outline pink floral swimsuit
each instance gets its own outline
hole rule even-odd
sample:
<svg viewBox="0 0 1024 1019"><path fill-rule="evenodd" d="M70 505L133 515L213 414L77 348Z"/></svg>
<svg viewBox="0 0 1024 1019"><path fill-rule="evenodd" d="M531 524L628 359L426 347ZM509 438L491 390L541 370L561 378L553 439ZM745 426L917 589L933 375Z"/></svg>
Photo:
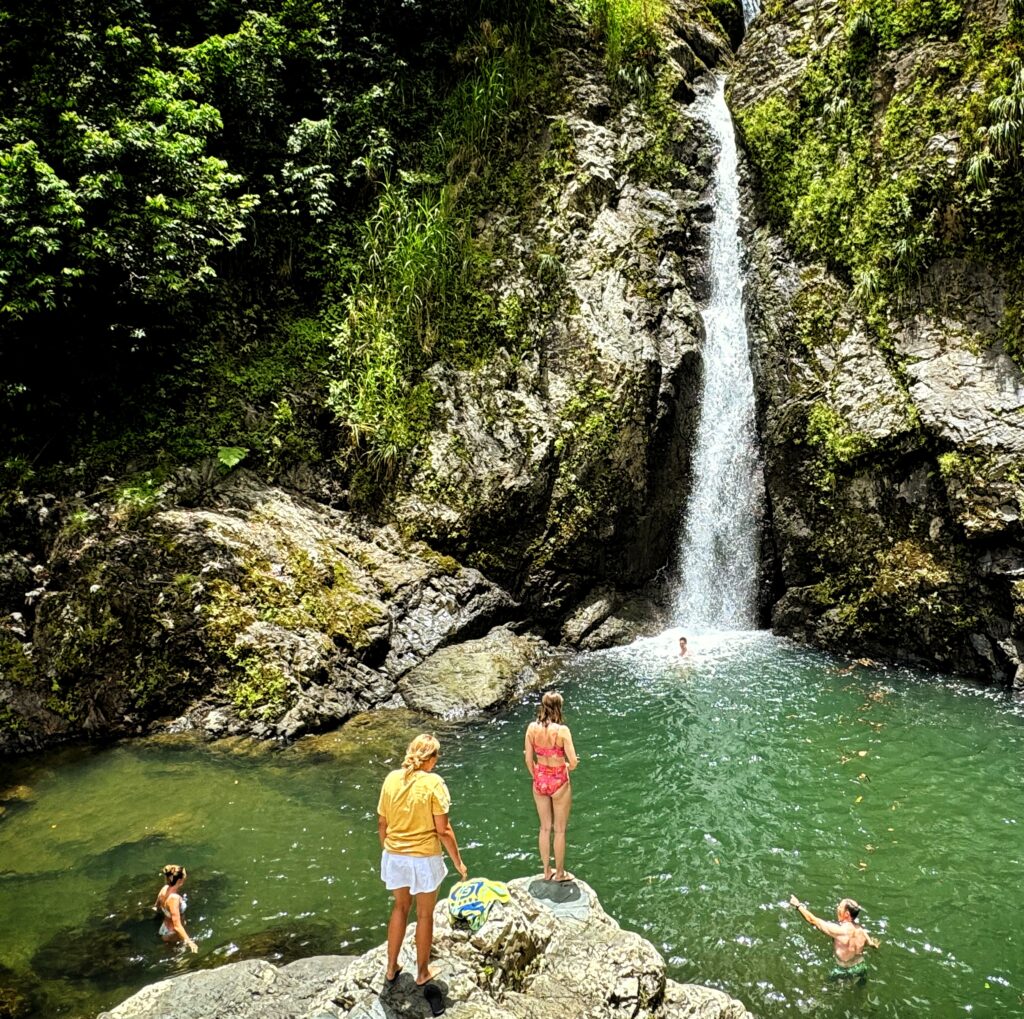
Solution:
<svg viewBox="0 0 1024 1019"><path fill-rule="evenodd" d="M552 765L536 763L534 767L533 784L535 790L542 795L550 796L568 782L569 778L564 749L559 747L540 747L532 744L534 753L539 757L561 758L561 763Z"/></svg>

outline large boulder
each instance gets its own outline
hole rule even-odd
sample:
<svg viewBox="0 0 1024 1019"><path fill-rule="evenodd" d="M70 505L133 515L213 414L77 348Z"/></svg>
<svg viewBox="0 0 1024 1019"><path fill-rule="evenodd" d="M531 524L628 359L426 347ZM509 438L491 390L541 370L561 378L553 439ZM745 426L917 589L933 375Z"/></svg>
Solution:
<svg viewBox="0 0 1024 1019"><path fill-rule="evenodd" d="M434 980L453 1019L636 1019L753 1019L742 1004L719 990L667 980L664 960L651 944L633 932L625 931L605 913L592 889L580 880L568 886L527 877L509 883L510 903L495 904L486 922L476 931L449 916L447 899L437 905L434 918ZM386 946L381 946L354 960L331 957L310 958L280 969L253 960L212 971L183 975L144 989L99 1019L157 1019L172 1014L178 1019L218 1016L222 1019L384 1019L389 1016L416 1019L430 1014L422 993L414 984L415 928L410 927L400 957L404 970L393 986L385 985Z"/></svg>
<svg viewBox="0 0 1024 1019"><path fill-rule="evenodd" d="M404 675L398 685L399 692L411 708L433 715L449 717L482 712L506 702L516 693L536 687L541 682L534 666L547 645L536 638L518 635L505 627L498 627L482 638L441 649Z"/></svg>

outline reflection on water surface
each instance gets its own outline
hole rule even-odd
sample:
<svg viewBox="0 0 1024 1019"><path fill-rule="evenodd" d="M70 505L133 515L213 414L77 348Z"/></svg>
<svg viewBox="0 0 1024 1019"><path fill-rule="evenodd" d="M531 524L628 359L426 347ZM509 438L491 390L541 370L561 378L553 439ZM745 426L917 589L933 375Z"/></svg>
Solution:
<svg viewBox="0 0 1024 1019"><path fill-rule="evenodd" d="M1024 722L1000 695L901 671L852 666L760 633L691 638L692 656L680 661L673 633L626 649L579 657L559 677L582 763L575 777L569 867L595 887L608 911L661 949L675 978L712 983L740 997L758 1016L1024 1016L1024 990L1014 917L1021 909ZM20 993L38 1015L91 1015L143 984L187 968L253 956L282 960L327 952L355 953L383 942L387 903L380 881L374 814L379 782L423 723L406 713L393 711L283 750L242 744L204 744L180 738L140 741L101 751L72 750L7 767L0 819L0 985ZM533 708L525 703L484 724L440 731L445 751L440 767L454 794L453 818L472 872L505 879L535 872L536 819L522 758L522 732ZM883 941L864 988L828 984L829 943L784 904L792 890L827 917L842 894L861 900L865 925ZM190 869L188 925L202 947L196 959L166 949L156 937L151 907L166 862L182 862Z"/></svg>

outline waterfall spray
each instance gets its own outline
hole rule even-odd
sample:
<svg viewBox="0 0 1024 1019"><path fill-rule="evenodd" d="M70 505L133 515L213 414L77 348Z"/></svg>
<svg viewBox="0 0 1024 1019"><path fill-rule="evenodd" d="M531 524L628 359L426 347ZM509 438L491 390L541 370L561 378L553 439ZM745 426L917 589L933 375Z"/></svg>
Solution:
<svg viewBox="0 0 1024 1019"><path fill-rule="evenodd" d="M701 409L693 462L693 484L687 508L679 561L680 588L677 605L677 621L689 630L752 629L756 624L759 513L763 494L763 478L755 440L754 393L742 296L743 282L740 261L737 155L731 116L724 98L724 79L719 79L713 94L702 101L699 111L720 146L714 190L715 208L709 257L713 294L702 313L706 335Z"/></svg>

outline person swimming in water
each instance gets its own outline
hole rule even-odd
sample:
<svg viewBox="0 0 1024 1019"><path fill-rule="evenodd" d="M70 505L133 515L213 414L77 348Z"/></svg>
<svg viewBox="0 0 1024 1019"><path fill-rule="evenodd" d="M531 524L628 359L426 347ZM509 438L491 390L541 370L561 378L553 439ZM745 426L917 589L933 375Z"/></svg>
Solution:
<svg viewBox="0 0 1024 1019"><path fill-rule="evenodd" d="M791 893L790 904L797 909L806 921L833 939L836 965L829 974L829 979L855 978L861 980L866 979L867 967L864 952L868 946L876 948L880 945L856 921L862 907L852 898L843 898L836 907L837 922L831 922L817 917Z"/></svg>
<svg viewBox="0 0 1024 1019"><path fill-rule="evenodd" d="M569 728L563 723L561 694L551 691L543 695L536 719L526 729L524 751L526 766L532 778L533 794L540 821L538 845L545 879L565 882L574 880L574 875L565 870L566 830L572 797L569 773L577 767L578 759ZM551 866L552 836L553 840L554 870Z"/></svg>
<svg viewBox="0 0 1024 1019"><path fill-rule="evenodd" d="M186 869L178 865L166 865L161 872L165 882L158 895L153 908L163 913L163 920L158 932L166 943L171 944L181 941L193 953L198 952L198 946L185 930L183 916L187 903L181 891L187 877Z"/></svg>
<svg viewBox="0 0 1024 1019"><path fill-rule="evenodd" d="M687 638L684 636L679 636L679 657L685 657L688 653L688 649Z"/></svg>

